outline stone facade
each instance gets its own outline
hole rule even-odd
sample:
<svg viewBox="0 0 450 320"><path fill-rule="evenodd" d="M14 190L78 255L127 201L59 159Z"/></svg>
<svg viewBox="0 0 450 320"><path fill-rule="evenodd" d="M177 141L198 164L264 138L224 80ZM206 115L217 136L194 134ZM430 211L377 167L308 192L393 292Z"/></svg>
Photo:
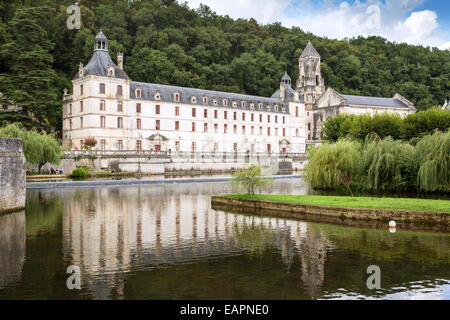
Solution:
<svg viewBox="0 0 450 320"><path fill-rule="evenodd" d="M219 152L280 153L305 153L305 108L302 100L290 85L290 78L282 77L278 94L269 98L239 94L131 81L122 69L123 54L119 58L119 67L113 63L107 51L107 40L101 32L95 39L96 46L91 60L86 66L80 65L79 71L73 80L73 94L64 94L63 113L63 144L68 147L81 149L87 138L93 137L98 140L97 150L147 150L180 152L214 153Z"/></svg>
<svg viewBox="0 0 450 320"><path fill-rule="evenodd" d="M25 190L25 180L26 180L24 167L25 161L22 150L22 140L18 139L0 138L0 213L19 210L25 208L25 199L26 195Z"/></svg>

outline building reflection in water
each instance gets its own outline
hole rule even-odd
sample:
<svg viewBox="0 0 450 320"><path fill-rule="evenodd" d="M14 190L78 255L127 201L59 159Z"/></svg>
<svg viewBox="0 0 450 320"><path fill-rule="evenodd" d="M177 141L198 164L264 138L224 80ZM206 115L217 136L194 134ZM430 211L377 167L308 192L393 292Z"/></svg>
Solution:
<svg viewBox="0 0 450 320"><path fill-rule="evenodd" d="M67 263L79 266L82 271L82 283L97 299L118 298L124 297L125 275L131 271L148 270L166 265L196 261L205 258L240 254L270 246L277 248L285 265L290 269L296 255L301 259L301 278L312 297L324 281L324 267L327 251L333 244L317 230L308 230L306 223L297 221L272 218L238 215L212 210L210 206L210 195L229 191L228 184L181 184L138 187L71 189L64 190L63 241L63 250ZM279 183L274 185L273 193L308 193L307 186Z"/></svg>
<svg viewBox="0 0 450 320"><path fill-rule="evenodd" d="M21 281L22 268L25 260L26 240L25 210L20 211L7 214L0 214L0 290Z"/></svg>

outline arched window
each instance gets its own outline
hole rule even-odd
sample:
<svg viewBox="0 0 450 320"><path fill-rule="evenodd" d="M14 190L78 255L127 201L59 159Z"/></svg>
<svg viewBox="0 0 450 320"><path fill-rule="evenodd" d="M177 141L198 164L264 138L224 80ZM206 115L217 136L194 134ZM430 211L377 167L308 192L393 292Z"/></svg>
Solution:
<svg viewBox="0 0 450 320"><path fill-rule="evenodd" d="M175 93L174 96L175 102L180 102L180 94L179 93Z"/></svg>
<svg viewBox="0 0 450 320"><path fill-rule="evenodd" d="M136 98L141 98L141 89L136 89L136 93L135 91L136 94Z"/></svg>

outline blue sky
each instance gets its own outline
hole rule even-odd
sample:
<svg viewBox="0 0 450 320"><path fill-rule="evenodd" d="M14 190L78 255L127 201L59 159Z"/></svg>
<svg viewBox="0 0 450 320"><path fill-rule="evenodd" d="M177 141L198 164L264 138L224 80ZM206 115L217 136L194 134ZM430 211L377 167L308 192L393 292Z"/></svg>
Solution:
<svg viewBox="0 0 450 320"><path fill-rule="evenodd" d="M287 27L296 26L320 36L337 39L349 38L360 35L366 36L373 35L382 36L392 41L436 47L443 49L450 48L450 0L444 0L226 0L187 0L190 7L197 8L200 3L206 4L219 14L228 15L234 18L253 18L264 24L278 21Z"/></svg>

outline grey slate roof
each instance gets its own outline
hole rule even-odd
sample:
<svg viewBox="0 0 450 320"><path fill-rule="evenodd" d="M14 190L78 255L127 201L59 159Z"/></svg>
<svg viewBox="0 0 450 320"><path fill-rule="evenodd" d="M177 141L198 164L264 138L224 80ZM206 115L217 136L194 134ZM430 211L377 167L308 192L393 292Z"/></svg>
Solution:
<svg viewBox="0 0 450 320"><path fill-rule="evenodd" d="M312 56L316 57L320 57L319 53L317 51L311 43L309 40L308 43L304 50L303 51L300 57L301 58L309 57Z"/></svg>
<svg viewBox="0 0 450 320"><path fill-rule="evenodd" d="M399 100L392 98L388 98L368 97L364 96L344 95L340 95L346 99L348 104L353 105L363 105L376 106L387 107L406 108L410 108L405 104L403 103Z"/></svg>
<svg viewBox="0 0 450 320"><path fill-rule="evenodd" d="M141 89L141 99L155 101L155 97L156 93L159 93L161 102L175 102L174 94L179 92L180 96L180 103L189 104L195 104L202 106L219 106L237 109L242 109L241 104L242 100L246 102L245 107L246 110L250 110L250 104L253 103L255 112L259 110L259 103L263 104L263 111L267 111L276 113L283 113L281 108L285 108L284 114L289 113L288 105L279 99L262 97L242 94L222 92L216 91L199 89L157 84L132 81L130 87L130 99L136 99L136 89ZM223 100L228 99L227 106L223 106ZM208 99L206 104L203 103L203 97L207 97ZM196 103L192 103L192 97L196 97ZM275 111L274 105L279 105L278 111ZM233 107L233 101L237 102L237 107ZM217 105L213 103L215 97L217 100ZM267 106L271 106L271 110L269 111Z"/></svg>
<svg viewBox="0 0 450 320"><path fill-rule="evenodd" d="M286 90L286 94L285 101L296 101L295 98L295 94L296 92L291 87L287 87ZM271 97L272 99L276 99L280 100L280 90L277 90ZM303 97L302 98L299 94L299 101L297 102L304 102Z"/></svg>
<svg viewBox="0 0 450 320"><path fill-rule="evenodd" d="M114 68L115 72L115 77L123 79L129 79L128 75L115 64L112 60L108 52L104 50L95 50L89 62L83 69L83 73L86 77L86 75L108 76L107 69L110 64ZM73 79L79 79L79 74L78 72Z"/></svg>

